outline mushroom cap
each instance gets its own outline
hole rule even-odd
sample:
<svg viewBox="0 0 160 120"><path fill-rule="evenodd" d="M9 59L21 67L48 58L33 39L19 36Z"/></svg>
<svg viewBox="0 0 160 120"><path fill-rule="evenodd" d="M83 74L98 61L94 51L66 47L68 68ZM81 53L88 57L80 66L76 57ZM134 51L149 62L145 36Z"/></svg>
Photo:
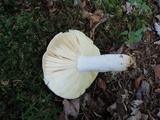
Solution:
<svg viewBox="0 0 160 120"><path fill-rule="evenodd" d="M69 32L60 33L55 36L50 42L47 48L47 51L44 53L42 61L42 66L44 74L44 79L45 83L49 88L52 91L57 95L63 98L69 99L73 99L77 98L82 95L85 91L91 84L97 76L98 72L82 72L78 71L77 66L77 62L79 57L82 56L91 56L100 55L100 52L98 48L94 45L92 40L89 38L83 33L77 30L69 30Z"/></svg>

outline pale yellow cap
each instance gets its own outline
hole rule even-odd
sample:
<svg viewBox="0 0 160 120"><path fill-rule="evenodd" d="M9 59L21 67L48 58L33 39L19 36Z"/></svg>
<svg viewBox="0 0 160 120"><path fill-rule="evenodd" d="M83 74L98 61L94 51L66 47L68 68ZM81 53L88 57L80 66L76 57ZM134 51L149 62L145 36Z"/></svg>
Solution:
<svg viewBox="0 0 160 120"><path fill-rule="evenodd" d="M46 51L43 56L42 64L44 75L44 80L46 85L57 95L63 98L69 99L73 99L77 98L83 94L87 88L91 85L98 73L96 72L81 72L77 70L77 61L80 55L81 56L91 56L100 55L99 49L93 44L93 41L80 31L76 30L69 30L69 32L61 33L57 34L51 41L48 46Z"/></svg>

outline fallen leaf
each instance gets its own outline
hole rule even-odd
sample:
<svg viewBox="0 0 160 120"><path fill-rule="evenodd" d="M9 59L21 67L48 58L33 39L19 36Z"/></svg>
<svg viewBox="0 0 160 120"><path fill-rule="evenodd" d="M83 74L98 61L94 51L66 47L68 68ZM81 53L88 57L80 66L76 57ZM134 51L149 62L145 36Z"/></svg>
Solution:
<svg viewBox="0 0 160 120"><path fill-rule="evenodd" d="M160 93L160 88L158 88L156 89L155 90L156 93Z"/></svg>
<svg viewBox="0 0 160 120"><path fill-rule="evenodd" d="M96 98L98 99L96 101L92 100L91 99L90 107L92 110L93 111L98 114L101 113L105 111L105 106L104 108L105 104L100 98Z"/></svg>
<svg viewBox="0 0 160 120"><path fill-rule="evenodd" d="M65 119L65 115L64 111L62 111L59 117L59 120L67 120Z"/></svg>
<svg viewBox="0 0 160 120"><path fill-rule="evenodd" d="M84 10L86 6L86 0L78 0L78 3L82 10Z"/></svg>
<svg viewBox="0 0 160 120"><path fill-rule="evenodd" d="M142 120L143 119L144 120L148 120L148 119L151 120L151 119L149 119L149 114L148 116L148 114L142 114L141 119Z"/></svg>
<svg viewBox="0 0 160 120"><path fill-rule="evenodd" d="M114 103L110 106L107 108L107 111L111 113L113 116L115 114L117 107L117 103L116 102Z"/></svg>
<svg viewBox="0 0 160 120"><path fill-rule="evenodd" d="M150 120L156 120L151 114L149 110L147 110L148 115L149 119Z"/></svg>
<svg viewBox="0 0 160 120"><path fill-rule="evenodd" d="M88 18L89 19L92 14L93 13L91 13L84 9L83 12L83 17Z"/></svg>
<svg viewBox="0 0 160 120"><path fill-rule="evenodd" d="M65 119L68 120L69 120L69 118L70 116L74 118L78 118L77 117L79 114L80 104L79 99L76 99L69 101L66 99L64 99L63 102L62 101L64 107L63 107Z"/></svg>
<svg viewBox="0 0 160 120"><path fill-rule="evenodd" d="M107 108L107 110L111 115L112 113L113 118L117 120L118 118L118 120L122 120L126 119L128 115L126 114L128 110L127 106L128 102L128 95L129 97L128 91L124 89L124 91L125 93L120 96L119 97L114 104L113 104Z"/></svg>
<svg viewBox="0 0 160 120"><path fill-rule="evenodd" d="M160 40L156 41L155 40L154 44L160 45Z"/></svg>
<svg viewBox="0 0 160 120"><path fill-rule="evenodd" d="M124 94L121 95L122 99L122 102L126 101L128 99L129 95L128 90L124 89Z"/></svg>
<svg viewBox="0 0 160 120"><path fill-rule="evenodd" d="M85 107L90 104L88 103L91 103L91 98L89 93L87 93L83 94L80 98L80 102L83 107Z"/></svg>
<svg viewBox="0 0 160 120"><path fill-rule="evenodd" d="M54 7L50 8L49 9L49 13L52 13L56 11L56 8Z"/></svg>
<svg viewBox="0 0 160 120"><path fill-rule="evenodd" d="M122 53L124 50L125 45L123 43L118 50L115 52L118 54L122 54Z"/></svg>
<svg viewBox="0 0 160 120"><path fill-rule="evenodd" d="M148 120L148 115L146 114L142 114L139 110L135 116L131 116L126 120Z"/></svg>
<svg viewBox="0 0 160 120"><path fill-rule="evenodd" d="M155 16L158 20L159 22L160 20L160 15L159 14Z"/></svg>
<svg viewBox="0 0 160 120"><path fill-rule="evenodd" d="M49 7L53 5L53 1L51 0L47 0L47 6Z"/></svg>
<svg viewBox="0 0 160 120"><path fill-rule="evenodd" d="M2 80L1 83L1 85L7 86L9 84L9 80Z"/></svg>
<svg viewBox="0 0 160 120"><path fill-rule="evenodd" d="M124 12L126 12L127 15L129 15L136 11L137 5L137 3L135 1L134 3L126 2L126 4L121 6Z"/></svg>
<svg viewBox="0 0 160 120"><path fill-rule="evenodd" d="M138 100L133 100L131 103L130 111L131 110L132 111L130 115L132 115L126 120L139 120L143 118L143 120L147 120L148 119L144 119L142 116L144 115L140 112L139 108L140 110L140 106L143 102L144 101L140 100L136 99Z"/></svg>
<svg viewBox="0 0 160 120"><path fill-rule="evenodd" d="M140 87L138 89L136 93L136 98L140 100L143 100L148 101L150 97L149 96L149 83L147 81L143 80Z"/></svg>
<svg viewBox="0 0 160 120"><path fill-rule="evenodd" d="M117 106L116 110L118 114L119 118L123 120L124 119L126 119L126 114L127 110L128 110L126 105L128 104L128 97L129 95L127 90L125 88L124 90L124 94L121 95L116 101L116 106Z"/></svg>
<svg viewBox="0 0 160 120"><path fill-rule="evenodd" d="M160 109L159 107L159 112L157 114L158 118L160 118Z"/></svg>
<svg viewBox="0 0 160 120"><path fill-rule="evenodd" d="M102 10L96 10L90 17L90 37L93 41L94 40L94 36L95 30L98 26L100 24L106 21L107 19L106 15L104 14Z"/></svg>
<svg viewBox="0 0 160 120"><path fill-rule="evenodd" d="M106 83L104 82L105 81L100 78L98 78L98 86L104 90L106 89Z"/></svg>
<svg viewBox="0 0 160 120"><path fill-rule="evenodd" d="M139 48L142 44L141 41L135 42L137 41L133 42L132 42L128 44L127 42L125 43L128 48L132 50L135 49Z"/></svg>
<svg viewBox="0 0 160 120"><path fill-rule="evenodd" d="M139 77L135 80L135 88L138 89L142 80L143 80L143 77L141 76Z"/></svg>
<svg viewBox="0 0 160 120"><path fill-rule="evenodd" d="M14 86L15 86L19 83L23 81L21 80L14 80L12 81Z"/></svg>
<svg viewBox="0 0 160 120"><path fill-rule="evenodd" d="M158 0L158 5L160 8L160 0Z"/></svg>
<svg viewBox="0 0 160 120"><path fill-rule="evenodd" d="M87 0L78 0L78 3L83 12L83 16L89 19L90 21L90 37L93 41L94 39L94 34L95 30L99 24L100 24L106 21L107 16L104 14L102 10L97 10L93 13L92 13L87 10L86 1Z"/></svg>
<svg viewBox="0 0 160 120"><path fill-rule="evenodd" d="M116 100L116 104L117 108L116 110L121 119L123 120L126 113L126 111L124 101L122 97L120 97Z"/></svg>
<svg viewBox="0 0 160 120"><path fill-rule="evenodd" d="M128 119L125 120L141 120L142 116L141 118L142 115L140 111L138 110L137 110L135 115L131 115ZM143 118L143 120L144 120L144 119Z"/></svg>
<svg viewBox="0 0 160 120"><path fill-rule="evenodd" d="M156 31L159 36L160 36L160 25L157 23L155 23L154 26Z"/></svg>
<svg viewBox="0 0 160 120"><path fill-rule="evenodd" d="M152 30L151 26L147 26L149 27L144 27L143 32L149 31L153 31Z"/></svg>
<svg viewBox="0 0 160 120"><path fill-rule="evenodd" d="M56 9L53 3L54 3L55 0L47 0L47 6L50 14L51 13L52 13L56 11Z"/></svg>
<svg viewBox="0 0 160 120"><path fill-rule="evenodd" d="M155 66L154 66L153 70L154 68L155 75L159 80L160 78L160 64Z"/></svg>
<svg viewBox="0 0 160 120"><path fill-rule="evenodd" d="M86 4L86 0L76 0L74 1L78 1L77 2L79 5L83 13L83 17L88 18L89 19L92 14L93 13L88 12Z"/></svg>
<svg viewBox="0 0 160 120"><path fill-rule="evenodd" d="M133 100L131 103L131 104L133 107L137 108L144 102L141 100L136 99L138 100Z"/></svg>
<svg viewBox="0 0 160 120"><path fill-rule="evenodd" d="M104 105L105 107L105 105L103 101L99 98L96 99L96 101L92 99L88 93L86 93L80 97L80 102L81 106L84 106L82 107L86 109L90 108L94 113L98 115L98 114L103 112L105 109Z"/></svg>

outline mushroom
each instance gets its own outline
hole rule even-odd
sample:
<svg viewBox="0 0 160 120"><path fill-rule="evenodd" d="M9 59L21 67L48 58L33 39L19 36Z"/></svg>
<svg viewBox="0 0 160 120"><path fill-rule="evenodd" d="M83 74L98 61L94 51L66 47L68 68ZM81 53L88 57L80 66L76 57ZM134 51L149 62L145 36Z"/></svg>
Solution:
<svg viewBox="0 0 160 120"><path fill-rule="evenodd" d="M99 50L93 43L93 41L80 31L76 30L69 30L68 32L60 33L55 36L50 42L45 53L44 53L42 62L42 66L44 74L44 81L51 91L52 91L57 95L63 98L69 99L73 99L77 98L82 95L85 91L92 83L96 77L98 73L99 72L118 71L122 71L127 70L128 67L132 64L132 60L130 56L123 54L110 54L100 55L100 51Z"/></svg>

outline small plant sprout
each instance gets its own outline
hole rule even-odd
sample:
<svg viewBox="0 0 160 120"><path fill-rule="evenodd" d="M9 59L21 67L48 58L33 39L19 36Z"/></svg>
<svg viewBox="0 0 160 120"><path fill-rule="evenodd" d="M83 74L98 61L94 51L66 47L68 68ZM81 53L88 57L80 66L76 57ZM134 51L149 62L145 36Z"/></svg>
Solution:
<svg viewBox="0 0 160 120"><path fill-rule="evenodd" d="M83 33L77 30L69 30L69 32L60 33L55 36L51 41L48 46L46 51L43 56L42 64L44 75L44 80L46 85L57 95L61 97L69 99L73 99L77 98L84 93L87 88L89 87L96 77L98 73L99 72L118 71L122 71L127 70L127 69L133 62L131 57L127 55L123 54L110 54L100 55L100 52L98 48L94 45L92 40L89 38Z"/></svg>
<svg viewBox="0 0 160 120"><path fill-rule="evenodd" d="M131 43L140 41L140 38L142 34L143 30L143 28L141 28L139 29L131 34L130 35L128 31L124 31L120 34L123 35L128 35L129 37L127 41L126 42L127 44L131 44Z"/></svg>

